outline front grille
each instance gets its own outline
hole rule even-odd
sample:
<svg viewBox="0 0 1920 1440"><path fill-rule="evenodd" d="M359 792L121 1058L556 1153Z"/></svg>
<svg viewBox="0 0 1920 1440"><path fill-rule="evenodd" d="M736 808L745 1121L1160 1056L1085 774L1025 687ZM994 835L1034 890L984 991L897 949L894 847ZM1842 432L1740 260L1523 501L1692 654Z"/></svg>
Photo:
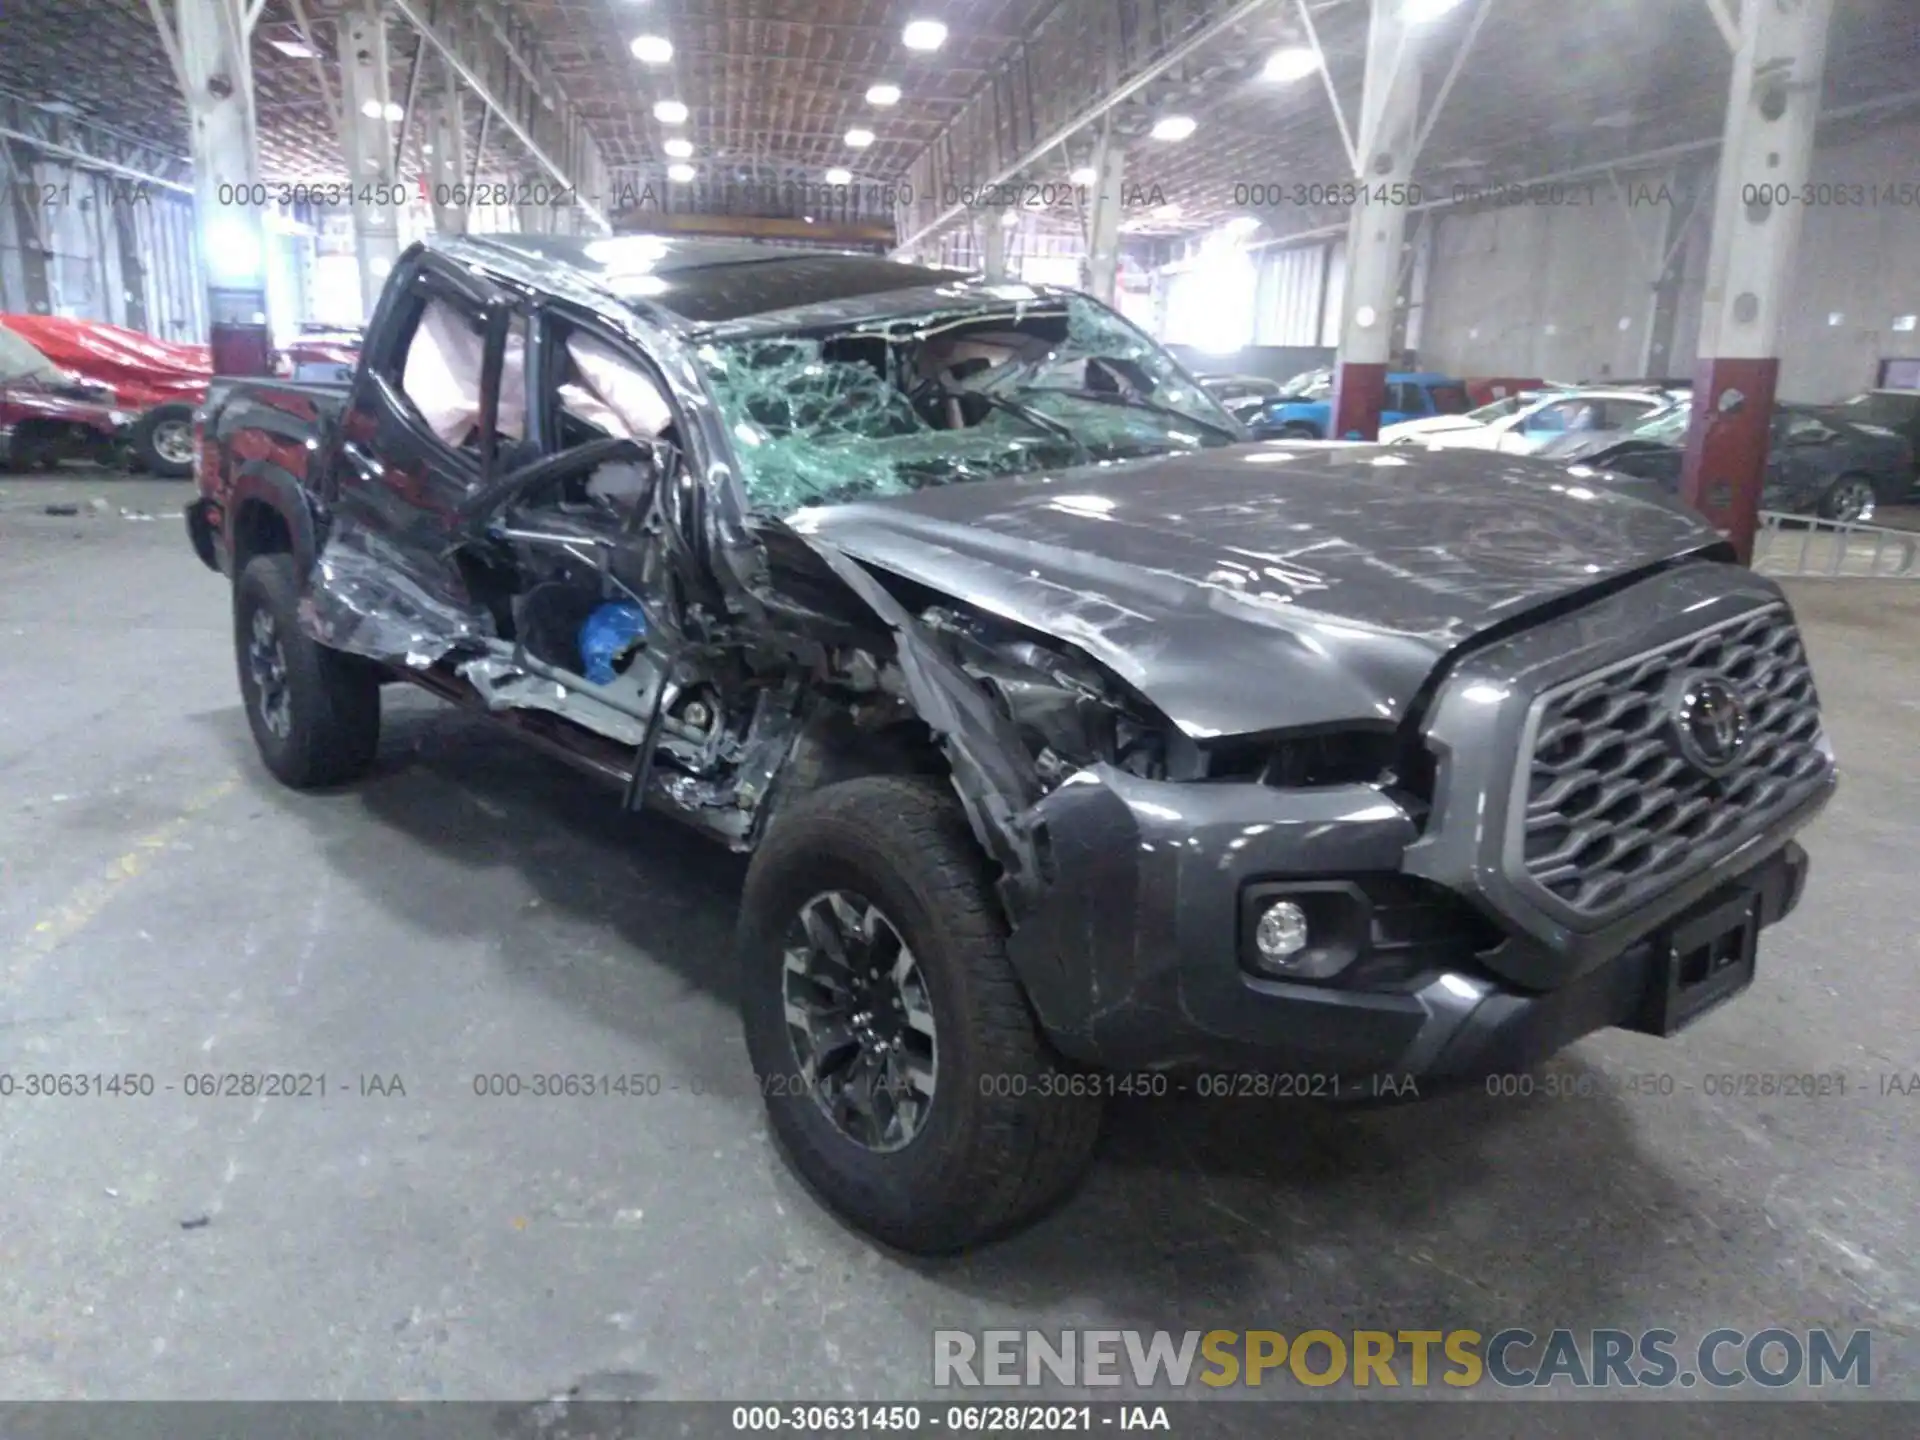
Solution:
<svg viewBox="0 0 1920 1440"><path fill-rule="evenodd" d="M1816 789L1830 765L1821 743L1817 695L1796 627L1784 606L1769 606L1551 691L1537 705L1525 809L1515 822L1525 876L1584 919L1614 915L1705 868ZM1741 758L1730 772L1714 779L1683 758L1672 738L1672 692L1677 677L1701 671L1735 688L1748 708L1749 731Z"/></svg>

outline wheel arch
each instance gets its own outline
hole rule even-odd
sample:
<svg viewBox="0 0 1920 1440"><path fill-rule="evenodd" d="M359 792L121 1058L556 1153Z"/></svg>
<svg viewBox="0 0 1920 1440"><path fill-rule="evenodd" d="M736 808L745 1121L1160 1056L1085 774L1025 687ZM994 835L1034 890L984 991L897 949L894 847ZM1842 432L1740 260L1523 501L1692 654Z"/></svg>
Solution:
<svg viewBox="0 0 1920 1440"><path fill-rule="evenodd" d="M292 475L267 461L248 462L235 472L227 501L228 543L235 575L243 571L248 560L258 554L285 552L293 555L297 574L305 576L314 562L317 547L314 522L302 489Z"/></svg>

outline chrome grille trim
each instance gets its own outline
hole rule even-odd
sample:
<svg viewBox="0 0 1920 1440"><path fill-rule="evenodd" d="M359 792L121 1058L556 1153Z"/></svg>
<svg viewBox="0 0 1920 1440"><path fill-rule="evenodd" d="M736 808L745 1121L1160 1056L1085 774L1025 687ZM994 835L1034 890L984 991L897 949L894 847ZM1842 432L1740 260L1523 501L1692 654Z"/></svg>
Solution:
<svg viewBox="0 0 1920 1440"><path fill-rule="evenodd" d="M1820 788L1832 767L1821 731L1817 694L1796 626L1786 605L1762 607L1544 691L1530 707L1519 753L1523 758L1508 819L1507 871L1515 881L1583 924L1611 919L1711 865ZM1671 688L1677 675L1701 671L1731 685L1748 705L1749 729L1744 753L1731 771L1715 780L1687 763L1669 737Z"/></svg>

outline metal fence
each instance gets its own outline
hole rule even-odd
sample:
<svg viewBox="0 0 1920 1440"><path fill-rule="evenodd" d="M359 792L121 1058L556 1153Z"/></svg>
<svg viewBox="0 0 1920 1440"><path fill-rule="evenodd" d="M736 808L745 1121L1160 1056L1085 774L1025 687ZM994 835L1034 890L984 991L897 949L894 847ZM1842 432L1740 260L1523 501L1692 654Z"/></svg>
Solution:
<svg viewBox="0 0 1920 1440"><path fill-rule="evenodd" d="M1763 511L1754 549L1753 569L1777 577L1816 577L1920 580L1920 533L1865 524L1836 522Z"/></svg>

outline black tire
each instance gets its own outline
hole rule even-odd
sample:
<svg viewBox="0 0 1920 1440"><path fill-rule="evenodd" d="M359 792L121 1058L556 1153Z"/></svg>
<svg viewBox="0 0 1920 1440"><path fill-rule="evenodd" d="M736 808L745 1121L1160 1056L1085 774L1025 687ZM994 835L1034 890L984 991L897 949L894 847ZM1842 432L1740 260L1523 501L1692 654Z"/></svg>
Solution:
<svg viewBox="0 0 1920 1440"><path fill-rule="evenodd" d="M1877 487L1870 477L1855 473L1838 476L1819 499L1815 512L1822 519L1844 523L1870 523L1880 501Z"/></svg>
<svg viewBox="0 0 1920 1440"><path fill-rule="evenodd" d="M194 472L190 453L183 454L176 443L183 426L187 444L190 450L193 426L193 406L182 403L167 403L152 407L135 422L127 438L131 452L142 468L158 478L186 478Z"/></svg>
<svg viewBox="0 0 1920 1440"><path fill-rule="evenodd" d="M44 438L32 429L23 427L13 437L10 457L6 467L11 473L24 474L53 471L59 466L55 443L50 439Z"/></svg>
<svg viewBox="0 0 1920 1440"><path fill-rule="evenodd" d="M341 784L362 776L375 761L380 731L380 677L372 666L319 645L302 631L297 619L298 591L293 558L284 552L257 556L247 563L234 588L235 649L241 695L255 742L268 769L287 786L304 789ZM279 657L275 674L264 678L254 662L262 629L269 629Z"/></svg>
<svg viewBox="0 0 1920 1440"><path fill-rule="evenodd" d="M1078 1073L1047 1047L1005 952L1006 930L981 853L946 780L891 775L855 778L804 796L775 819L748 872L738 934L746 1041L775 1134L805 1183L864 1232L919 1255L951 1253L1010 1232L1038 1216L1072 1189L1089 1166L1104 1106L1097 1096L1062 1093L1058 1079ZM833 890L857 891L882 911L916 960L938 1036L937 1073L922 1125L901 1148L881 1152L843 1132L804 1078L786 1016L784 955L790 932L811 898Z"/></svg>
<svg viewBox="0 0 1920 1440"><path fill-rule="evenodd" d="M1305 422L1291 422L1281 427L1279 434L1281 439L1299 439L1316 440L1321 438L1318 428Z"/></svg>

